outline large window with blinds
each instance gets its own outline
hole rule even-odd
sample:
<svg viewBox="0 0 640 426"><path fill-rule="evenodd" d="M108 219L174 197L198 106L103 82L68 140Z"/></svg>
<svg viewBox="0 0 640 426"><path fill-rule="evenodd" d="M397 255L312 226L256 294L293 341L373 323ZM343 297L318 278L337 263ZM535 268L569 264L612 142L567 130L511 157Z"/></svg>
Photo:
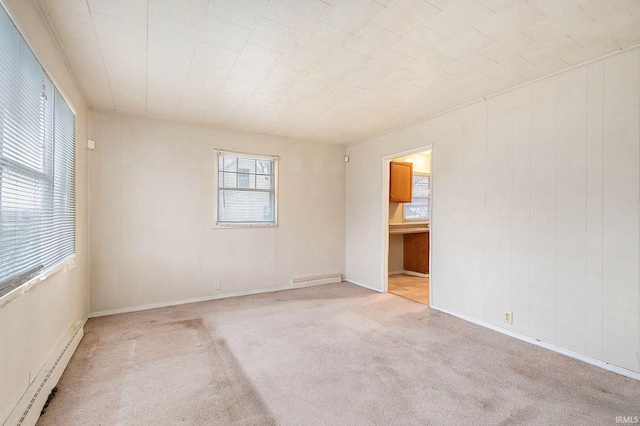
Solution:
<svg viewBox="0 0 640 426"><path fill-rule="evenodd" d="M275 226L277 222L277 157L242 154L238 153L218 151L218 175L217 226Z"/></svg>
<svg viewBox="0 0 640 426"><path fill-rule="evenodd" d="M75 253L75 213L74 160L75 116L44 70L42 66L4 9L0 5L0 298L36 276L53 268Z"/></svg>

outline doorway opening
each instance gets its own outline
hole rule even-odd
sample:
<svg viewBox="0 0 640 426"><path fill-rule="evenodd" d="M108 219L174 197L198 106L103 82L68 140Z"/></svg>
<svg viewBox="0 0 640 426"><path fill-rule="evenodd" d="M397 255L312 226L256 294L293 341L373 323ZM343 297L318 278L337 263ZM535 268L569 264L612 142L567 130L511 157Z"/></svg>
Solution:
<svg viewBox="0 0 640 426"><path fill-rule="evenodd" d="M430 306L431 295L430 270L431 235L432 175L431 169L432 146L429 145L415 150L396 154L384 159L386 187L388 190L384 205L386 221L386 228L385 267L383 280L386 291Z"/></svg>

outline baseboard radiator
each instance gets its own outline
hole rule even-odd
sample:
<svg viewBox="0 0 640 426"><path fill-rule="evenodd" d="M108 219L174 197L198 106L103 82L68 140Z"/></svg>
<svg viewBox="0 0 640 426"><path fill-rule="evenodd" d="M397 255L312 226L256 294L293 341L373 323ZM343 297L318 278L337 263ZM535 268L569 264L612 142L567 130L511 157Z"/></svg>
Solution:
<svg viewBox="0 0 640 426"><path fill-rule="evenodd" d="M314 276L295 278L291 279L291 286L295 288L305 287L325 284L338 283L342 281L342 275L339 273L332 273L334 274L329 274Z"/></svg>
<svg viewBox="0 0 640 426"><path fill-rule="evenodd" d="M7 426L32 426L36 424L40 416L42 410L52 390L57 384L70 359L83 336L83 331L84 321L76 321L69 330L63 339L37 375L12 412L4 424Z"/></svg>

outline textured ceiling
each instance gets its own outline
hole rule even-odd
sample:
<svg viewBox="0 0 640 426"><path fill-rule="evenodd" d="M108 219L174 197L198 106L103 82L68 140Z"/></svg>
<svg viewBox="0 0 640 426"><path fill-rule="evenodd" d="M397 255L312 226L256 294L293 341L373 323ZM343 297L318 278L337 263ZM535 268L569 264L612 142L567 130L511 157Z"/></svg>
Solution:
<svg viewBox="0 0 640 426"><path fill-rule="evenodd" d="M220 0L36 0L54 33L90 105L96 109L203 124L242 131L281 135L303 140L334 143L350 143L413 122L561 70L640 43L640 0Z"/></svg>

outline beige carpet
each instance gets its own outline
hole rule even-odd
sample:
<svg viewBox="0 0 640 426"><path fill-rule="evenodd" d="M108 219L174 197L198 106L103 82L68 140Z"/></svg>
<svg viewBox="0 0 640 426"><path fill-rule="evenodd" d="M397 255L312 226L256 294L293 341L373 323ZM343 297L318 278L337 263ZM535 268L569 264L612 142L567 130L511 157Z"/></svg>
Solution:
<svg viewBox="0 0 640 426"><path fill-rule="evenodd" d="M38 424L43 425L270 425L505 425L509 424L562 425L615 424L616 416L640 416L640 382L629 379L474 325L391 294L380 294L346 283L213 301L88 320L85 336L58 385L58 392Z"/></svg>

